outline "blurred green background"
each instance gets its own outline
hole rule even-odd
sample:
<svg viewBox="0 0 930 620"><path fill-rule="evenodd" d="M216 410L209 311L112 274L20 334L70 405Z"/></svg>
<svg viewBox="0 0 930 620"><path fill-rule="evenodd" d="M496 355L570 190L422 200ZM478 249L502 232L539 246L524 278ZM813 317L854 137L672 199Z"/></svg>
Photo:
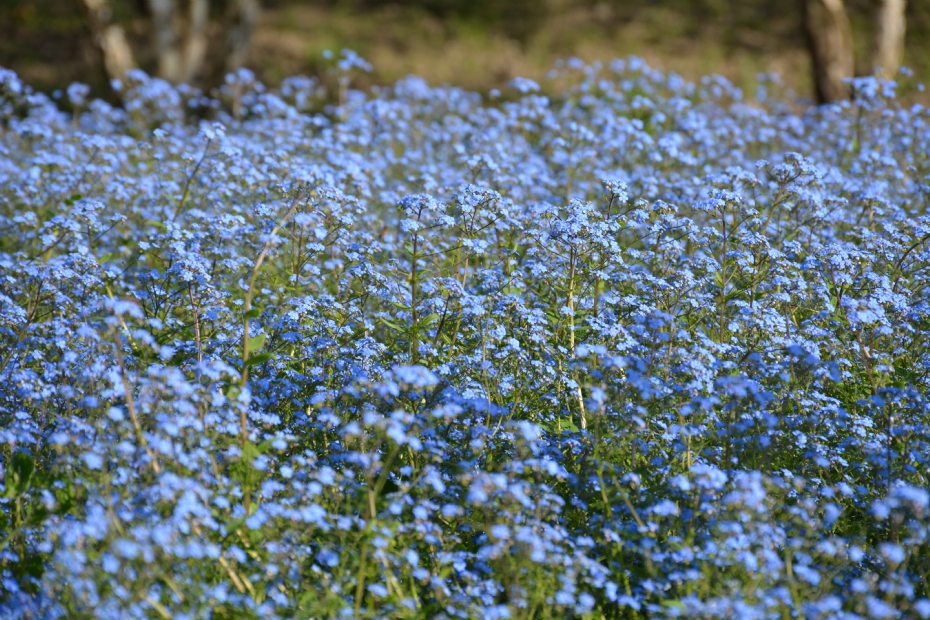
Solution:
<svg viewBox="0 0 930 620"><path fill-rule="evenodd" d="M812 88L801 0L407 0L261 0L262 14L246 62L266 84L275 85L284 77L297 74L316 75L326 70L320 53L326 49L352 48L373 64L372 83L388 83L413 72L434 84L448 83L482 91L502 86L517 75L540 79L557 59L575 56L588 61L638 55L657 68L676 71L691 80L708 73L720 73L744 88L752 87L759 72L776 72L801 96L811 96ZM77 80L91 85L97 95L106 94L106 79L99 56L86 29L81 0L0 0L0 66L13 69L35 88L48 92ZM924 82L930 77L930 0L910 0L907 9L907 31L904 63ZM155 67L146 0L111 0L116 21L124 27L139 65L150 71ZM871 39L871 0L846 0L861 70ZM224 35L217 18L207 33L216 41ZM211 0L211 15L222 15L224 0Z"/></svg>

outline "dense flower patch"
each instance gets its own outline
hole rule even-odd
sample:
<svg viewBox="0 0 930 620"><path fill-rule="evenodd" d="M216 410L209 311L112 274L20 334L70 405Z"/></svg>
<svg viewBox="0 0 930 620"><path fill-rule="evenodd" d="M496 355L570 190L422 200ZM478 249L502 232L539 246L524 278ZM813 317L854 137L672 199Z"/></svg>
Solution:
<svg viewBox="0 0 930 620"><path fill-rule="evenodd" d="M556 70L546 97L527 79L490 98L410 78L367 94L349 89L348 75L365 62L346 54L336 93L305 77L269 90L241 71L212 97L133 73L122 86L128 104L117 110L72 86L67 116L8 72L0 73L0 612L4 618L450 617L461 618L811 617L929 617L930 311L930 112L898 102L894 83L858 80L856 101L819 109L794 107L770 77L752 102L719 77L694 84L631 59L603 67L570 63Z"/></svg>

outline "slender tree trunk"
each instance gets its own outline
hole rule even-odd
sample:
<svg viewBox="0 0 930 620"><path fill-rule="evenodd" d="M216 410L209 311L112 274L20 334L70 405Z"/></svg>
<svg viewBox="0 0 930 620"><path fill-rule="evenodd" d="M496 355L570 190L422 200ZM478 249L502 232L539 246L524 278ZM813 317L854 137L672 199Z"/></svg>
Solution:
<svg viewBox="0 0 930 620"><path fill-rule="evenodd" d="M230 7L229 22L227 33L225 64L225 71L230 72L242 66L245 62L252 34L257 25L260 9L257 0L232 0Z"/></svg>
<svg viewBox="0 0 930 620"><path fill-rule="evenodd" d="M190 0L190 10L188 36L183 51L183 69L180 76L180 82L190 82L202 72L207 49L207 41L206 32L208 21L208 0Z"/></svg>
<svg viewBox="0 0 930 620"><path fill-rule="evenodd" d="M854 75L854 61L850 23L842 0L805 0L805 11L806 25L813 65L815 85L818 103L825 103L850 97L850 86L842 81Z"/></svg>
<svg viewBox="0 0 930 620"><path fill-rule="evenodd" d="M148 4L152 22L153 39L157 61L157 76L172 82L176 81L181 69L181 57L177 45L177 33L175 27L175 16L176 4L174 0L149 0Z"/></svg>
<svg viewBox="0 0 930 620"><path fill-rule="evenodd" d="M890 79L894 77L900 66L903 56L906 24L905 17L906 0L873 0L875 9L874 18L874 24L875 30L869 68L870 72L879 72L886 78Z"/></svg>
<svg viewBox="0 0 930 620"><path fill-rule="evenodd" d="M133 55L123 29L112 21L112 11L106 0L82 0L87 14L87 22L93 41L100 51L103 57L105 71L111 80L122 80L128 70L134 67Z"/></svg>
<svg viewBox="0 0 930 620"><path fill-rule="evenodd" d="M158 63L157 75L173 83L190 82L201 73L207 49L206 31L208 19L208 0L188 0L189 14L186 22L181 19L177 2L173 0L149 0L148 4L152 19L156 55ZM186 27L183 38L178 31L183 21Z"/></svg>

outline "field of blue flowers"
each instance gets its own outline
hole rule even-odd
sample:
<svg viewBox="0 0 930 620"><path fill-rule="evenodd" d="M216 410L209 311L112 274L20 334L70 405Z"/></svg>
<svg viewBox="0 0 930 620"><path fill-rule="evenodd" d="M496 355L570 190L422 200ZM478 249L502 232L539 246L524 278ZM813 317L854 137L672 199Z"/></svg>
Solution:
<svg viewBox="0 0 930 620"><path fill-rule="evenodd" d="M362 93L351 88L351 75L366 64L348 52L337 61L333 84L295 77L270 90L242 70L211 96L132 72L120 86L125 107L90 100L81 84L67 90L67 113L6 70L0 73L0 614L4 618L865 618L930 617L930 109L902 104L894 83L856 79L854 100L816 109L795 104L769 75L750 98L718 77L691 83L631 59L604 66L568 62L556 68L545 88L523 78L487 96L410 79Z"/></svg>

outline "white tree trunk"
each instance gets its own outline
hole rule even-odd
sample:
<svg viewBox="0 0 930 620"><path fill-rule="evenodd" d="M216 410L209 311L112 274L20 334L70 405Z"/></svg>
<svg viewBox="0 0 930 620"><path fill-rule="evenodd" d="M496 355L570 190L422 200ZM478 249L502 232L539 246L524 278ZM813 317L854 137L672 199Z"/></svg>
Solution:
<svg viewBox="0 0 930 620"><path fill-rule="evenodd" d="M105 71L111 80L122 80L128 70L134 67L133 55L124 32L122 28L112 22L112 12L106 0L82 0L87 13L89 31L95 44L102 53Z"/></svg>
<svg viewBox="0 0 930 620"><path fill-rule="evenodd" d="M890 79L894 77L900 66L903 57L906 23L905 16L906 0L874 0L875 7L874 24L875 30L869 68L871 72L878 72L886 78Z"/></svg>
<svg viewBox="0 0 930 620"><path fill-rule="evenodd" d="M815 85L818 102L823 103L849 98L850 86L843 81L854 75L854 61L850 23L842 0L805 0L806 24L813 64Z"/></svg>
<svg viewBox="0 0 930 620"><path fill-rule="evenodd" d="M190 11L188 32L183 51L183 69L180 76L180 81L188 83L202 73L207 47L206 31L208 22L208 0L190 0Z"/></svg>
<svg viewBox="0 0 930 620"><path fill-rule="evenodd" d="M252 34L257 25L260 9L257 0L232 0L227 37L225 70L229 72L241 67L245 62Z"/></svg>
<svg viewBox="0 0 930 620"><path fill-rule="evenodd" d="M201 73L207 49L206 31L208 19L208 0L189 0L189 14L186 21L181 17L176 0L149 0L148 4L152 19L158 76L173 83L189 82ZM178 31L185 25L183 36Z"/></svg>
<svg viewBox="0 0 930 620"><path fill-rule="evenodd" d="M176 6L174 0L148 0L149 10L151 15L153 38L157 63L157 75L170 81L175 81L180 72L181 59L177 44L177 35L175 27L175 14Z"/></svg>

